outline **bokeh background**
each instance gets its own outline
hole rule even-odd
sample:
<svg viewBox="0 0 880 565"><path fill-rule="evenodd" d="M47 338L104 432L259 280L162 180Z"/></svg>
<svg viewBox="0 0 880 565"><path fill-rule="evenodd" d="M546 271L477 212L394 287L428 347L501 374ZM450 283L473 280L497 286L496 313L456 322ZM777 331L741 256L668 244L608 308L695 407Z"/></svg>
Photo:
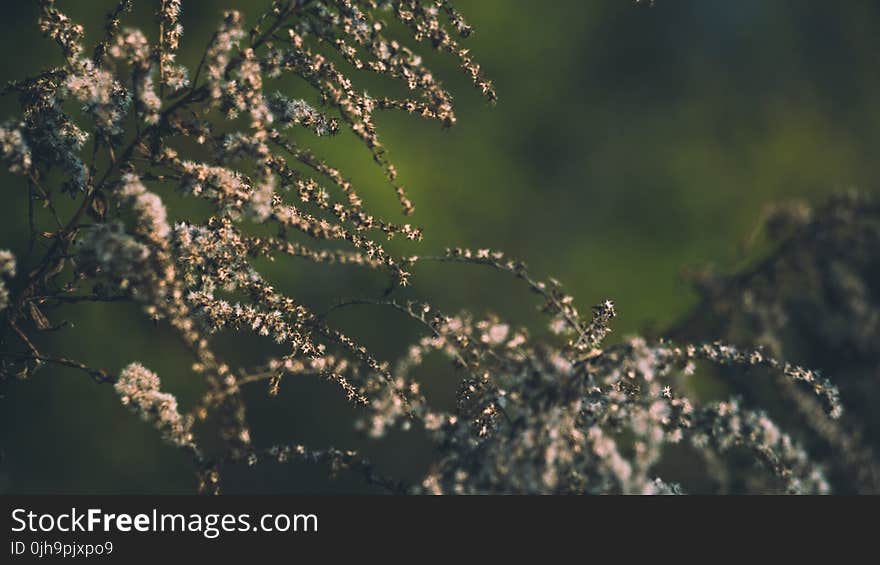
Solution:
<svg viewBox="0 0 880 565"><path fill-rule="evenodd" d="M633 332L658 332L686 314L697 300L681 272L710 264L725 272L739 268L761 254L761 237L753 237L766 204L792 199L820 202L829 193L854 187L874 191L880 144L880 2L865 0L661 0L651 9L623 0L590 1L458 0L456 4L477 31L467 43L499 90L499 103L490 109L448 59L420 50L456 95L458 123L451 131L410 116L388 112L377 119L382 137L416 206L415 222L425 228L425 242L396 248L407 253L430 254L449 246L492 247L524 260L538 276L553 275L565 284L583 310L608 297L616 302L615 340ZM77 372L47 367L27 382L7 383L0 399L0 492L191 492L195 484L186 457L160 442L158 434L123 409L110 386L98 386ZM430 463L430 450L418 432L394 434L380 443L366 441L351 430L352 414L332 384L306 379L286 379L279 399L268 400L262 386L248 390L255 441L262 446L284 440L365 450L381 468L415 478ZM147 321L133 304L73 306L62 313L76 328L41 338L44 345L114 371L135 359L155 370L186 407L203 389L188 370L189 361L170 332ZM516 323L541 324L532 296L514 280L478 267L439 265L416 269L413 292L447 311L497 312ZM377 296L385 284L375 276L344 267L331 268L281 261L262 266L277 285L318 310L342 297ZM21 78L59 60L56 46L39 36L34 2L7 2L0 25L0 81ZM355 478L328 479L324 468L273 465L231 470L226 492L369 492ZM354 179L372 212L399 220L397 202L364 148L347 135L312 146ZM368 308L341 313L334 319L384 359L397 356L419 330L392 313ZM194 67L224 8L240 8L251 22L268 1L202 0L184 2L182 61ZM27 242L26 190L20 180L2 172L0 247L21 251ZM427 365L424 378L427 396L440 405L452 404L457 378L440 360ZM96 39L113 0L58 1ZM248 337L218 336L231 364L257 360L265 345ZM157 2L138 0L128 24L151 30ZM17 102L9 96L0 101L0 119L16 115ZM394 86L357 74L358 83L373 92ZM187 203L168 194L175 218L187 214ZM275 85L312 100L297 84Z"/></svg>

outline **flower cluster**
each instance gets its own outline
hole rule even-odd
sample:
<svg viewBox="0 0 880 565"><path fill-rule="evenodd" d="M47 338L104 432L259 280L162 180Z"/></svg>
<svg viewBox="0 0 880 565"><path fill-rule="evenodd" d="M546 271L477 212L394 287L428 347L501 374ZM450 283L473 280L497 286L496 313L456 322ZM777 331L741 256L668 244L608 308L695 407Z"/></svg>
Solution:
<svg viewBox="0 0 880 565"><path fill-rule="evenodd" d="M284 127L289 127L293 125L298 125L311 130L318 136L331 135L338 131L338 124L335 119L326 117L303 100L291 100L279 92L275 92L267 100L269 109L273 116L274 122Z"/></svg>
<svg viewBox="0 0 880 565"><path fill-rule="evenodd" d="M32 158L30 149L21 131L19 124L16 124L7 122L0 127L0 153L2 153L3 160L7 165L10 172L17 174L27 174L31 167Z"/></svg>
<svg viewBox="0 0 880 565"><path fill-rule="evenodd" d="M9 291L6 286L6 280L15 277L16 271L16 264L14 255L8 250L0 250L0 311L4 310L8 305L9 297Z"/></svg>
<svg viewBox="0 0 880 565"><path fill-rule="evenodd" d="M191 431L191 420L182 416L179 412L176 398L172 395L160 391L160 380L156 374L137 363L132 363L123 369L113 387L119 395L123 404L127 406L144 420L156 427L167 441L178 446L191 446L193 441L193 435Z"/></svg>
<svg viewBox="0 0 880 565"><path fill-rule="evenodd" d="M829 449L837 455L831 460L844 492L877 492L880 488L880 467L875 454L880 446L880 428L871 413L878 398L874 377L880 352L877 336L880 322L880 293L875 283L880 267L876 250L880 247L880 201L874 196L847 192L814 209L799 201L774 206L765 212L765 232L774 247L764 259L745 271L726 276L708 270L695 273L693 279L703 298L699 307L669 332L676 338L686 340L708 334L767 351L767 355L802 359L831 373L849 410L838 420L825 418L821 400L806 394L791 379L802 380L798 374L777 382L786 397L779 410L792 409L801 414L817 449ZM754 387L740 386L740 392L770 406L781 403ZM812 374L804 377L820 387L823 380Z"/></svg>
<svg viewBox="0 0 880 565"><path fill-rule="evenodd" d="M86 113L94 120L96 127L100 134L106 137L118 136L122 134L122 122L127 114L131 99L129 92L114 78L112 73L104 69L96 68L91 59L84 59L80 64L78 68L67 76L64 84L67 94L81 103Z"/></svg>
<svg viewBox="0 0 880 565"><path fill-rule="evenodd" d="M161 105L161 100L155 91L152 75L153 62L149 45L147 39L141 31L136 29L126 29L114 39L109 48L109 54L115 59L121 60L131 65L133 77L133 88L135 95L137 112L147 124L156 124L159 119L159 112Z"/></svg>
<svg viewBox="0 0 880 565"><path fill-rule="evenodd" d="M687 443L710 463L734 449L749 450L764 466L767 475L755 479L764 492L819 493L830 491L822 466L811 460L805 450L763 413L742 408L738 399L702 406L677 392L679 377L695 372L691 360L702 347L678 348L662 342L652 345L639 338L600 351L579 361L564 350L535 344L493 319L475 323L462 316L435 324L436 337L424 339L398 368L397 390L414 390L404 376L418 366L429 350L440 350L476 369L460 385L455 413L436 412L420 401L405 413L392 396L375 400L370 407L376 412L365 424L378 436L398 422L408 426L413 418L422 422L436 444L441 456L433 471L410 492L445 493L683 493L681 485L658 478L655 473L666 446ZM720 358L706 353L705 359L722 364ZM725 479L723 474L714 477L720 485Z"/></svg>
<svg viewBox="0 0 880 565"><path fill-rule="evenodd" d="M103 276L111 279L122 291L133 287L136 292L145 273L146 263L151 254L150 248L136 239L133 235L127 233L123 224L117 222L101 224L88 230L77 240L76 259L82 271L91 277Z"/></svg>
<svg viewBox="0 0 880 565"><path fill-rule="evenodd" d="M142 233L146 233L151 241L157 245L162 246L166 243L171 230L167 220L167 211L160 197L154 193L147 190L138 177L131 173L127 173L122 176L122 182L119 190L120 198L123 202L130 202L140 224L139 228Z"/></svg>
<svg viewBox="0 0 880 565"><path fill-rule="evenodd" d="M183 32L183 28L179 21L182 9L181 0L163 0L158 15L160 28L159 63L161 84L170 88L172 92L177 92L190 85L187 68L176 63L176 51L178 50Z"/></svg>

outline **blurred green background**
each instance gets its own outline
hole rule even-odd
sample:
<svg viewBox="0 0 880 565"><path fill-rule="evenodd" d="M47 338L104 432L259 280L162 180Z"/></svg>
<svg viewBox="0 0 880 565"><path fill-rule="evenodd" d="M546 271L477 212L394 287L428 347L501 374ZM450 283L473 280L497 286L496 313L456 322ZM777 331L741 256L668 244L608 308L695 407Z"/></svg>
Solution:
<svg viewBox="0 0 880 565"><path fill-rule="evenodd" d="M450 246L493 247L526 261L538 277L553 275L566 285L582 309L609 297L618 304L615 338L634 332L659 330L685 314L697 298L680 275L687 268L712 264L728 272L761 251L748 243L766 204L796 197L816 202L832 192L853 187L874 191L880 143L880 33L880 1L660 0L651 10L624 0L591 1L459 0L455 3L477 31L467 43L497 87L500 102L490 109L448 59L419 48L456 96L458 123L452 130L401 113L381 113L376 122L416 206L414 221L425 228L425 242L395 249L425 255ZM110 386L97 386L77 372L46 368L29 381L8 383L0 400L0 492L192 492L194 481L186 457L160 442L158 434L123 409ZM384 469L415 478L430 462L430 451L418 433L395 434L379 443L365 441L351 430L352 414L333 385L308 379L286 379L279 399L267 400L263 386L248 390L256 444L284 441L363 448ZM200 384L188 371L189 361L167 328L150 324L132 304L72 306L62 313L76 328L41 338L46 347L115 371L135 359L155 370L186 406L199 396ZM439 265L416 269L413 293L448 311L498 312L515 323L539 323L533 298L522 286L500 274L474 267ZM278 286L318 310L340 297L377 296L384 281L349 267L321 267L280 260L265 271ZM21 78L59 60L56 46L39 36L34 2L7 2L0 26L0 80ZM226 492L369 492L355 479L327 480L325 468L270 465L230 472ZM366 151L348 135L312 145L353 179L372 212L400 221L396 200ZM333 318L384 359L398 355L419 329L392 313L364 307ZM184 1L182 62L194 67L224 8L240 8L251 23L269 1ZM4 205L0 211L0 246L20 253L27 240L26 192L21 180L3 172ZM443 407L451 404L457 381L444 363L432 359L423 374L428 397ZM79 0L58 3L96 39L111 1ZM232 364L256 361L267 345L250 337L218 336L221 349ZM151 16L159 2L139 0L127 23L155 33ZM375 93L395 86L357 74L358 84ZM0 101L2 119L16 114L17 101L9 96ZM172 197L166 187L175 218L186 214L188 204ZM296 84L279 83L274 87L315 98Z"/></svg>

